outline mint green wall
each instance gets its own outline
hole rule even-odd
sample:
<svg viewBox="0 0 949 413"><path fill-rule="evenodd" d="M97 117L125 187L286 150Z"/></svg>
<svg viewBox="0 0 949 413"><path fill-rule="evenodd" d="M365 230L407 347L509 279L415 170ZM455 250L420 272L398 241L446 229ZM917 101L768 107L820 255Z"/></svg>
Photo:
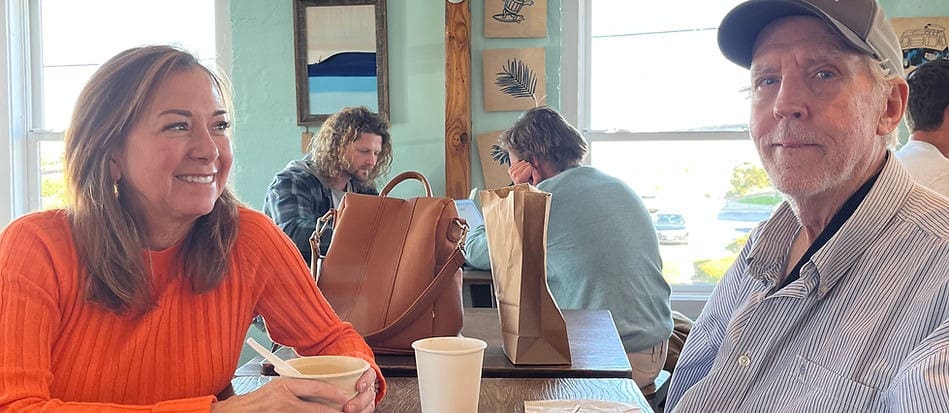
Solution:
<svg viewBox="0 0 949 413"><path fill-rule="evenodd" d="M949 16L949 2L942 0L877 0L885 11L888 18L899 17L914 17L937 16Z"/></svg>
<svg viewBox="0 0 949 413"><path fill-rule="evenodd" d="M232 182L239 197L253 207L261 207L265 187L281 164L299 155L301 129L296 128L291 1L230 0L232 48L231 78L234 91L234 131L233 140L235 159Z"/></svg>
<svg viewBox="0 0 949 413"><path fill-rule="evenodd" d="M233 183L239 197L254 208L261 207L266 188L275 173L284 167L288 161L301 156L301 134L305 129L296 125L295 90L293 61L292 0L230 0L231 36L233 55L231 74L234 90L236 121L234 141L236 162ZM444 194L444 111L445 93L444 0L389 0L387 6L389 66L390 110L394 148L394 159L390 175L409 169L421 171L431 181L435 194ZM559 50L560 0L548 0L548 39L483 39L483 0L470 1L472 20L472 111L474 135L507 127L516 119L518 112L484 112L481 89L481 52L484 48L547 47L547 94L552 106L559 101ZM483 186L477 158L473 153L472 172L474 185Z"/></svg>

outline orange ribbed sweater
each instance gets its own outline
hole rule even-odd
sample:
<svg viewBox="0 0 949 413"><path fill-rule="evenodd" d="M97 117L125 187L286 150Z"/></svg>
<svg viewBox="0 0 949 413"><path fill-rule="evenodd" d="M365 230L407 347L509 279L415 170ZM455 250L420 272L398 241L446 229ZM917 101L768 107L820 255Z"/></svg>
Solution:
<svg viewBox="0 0 949 413"><path fill-rule="evenodd" d="M233 376L248 326L256 314L264 315L272 339L295 348L302 355L339 354L367 359L381 376L370 349L350 324L341 322L317 289L296 248L267 216L241 207L238 238L230 266L230 275L213 291L198 295L191 292L189 284L171 270L176 247L161 251L143 251L150 264L158 298L156 308L140 318L122 317L84 299L84 276L63 210L32 213L11 223L0 235L0 411L133 412L206 412Z"/></svg>

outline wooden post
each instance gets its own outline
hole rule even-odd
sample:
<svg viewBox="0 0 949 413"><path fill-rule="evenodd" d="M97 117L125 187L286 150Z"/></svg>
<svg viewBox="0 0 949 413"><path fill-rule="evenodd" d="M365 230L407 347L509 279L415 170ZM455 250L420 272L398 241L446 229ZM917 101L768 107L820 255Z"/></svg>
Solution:
<svg viewBox="0 0 949 413"><path fill-rule="evenodd" d="M446 88L445 117L445 156L446 196L456 199L466 198L470 190L471 175L470 154L471 130L471 92L470 88L471 70L470 43L470 0L463 0L456 3L446 0Z"/></svg>

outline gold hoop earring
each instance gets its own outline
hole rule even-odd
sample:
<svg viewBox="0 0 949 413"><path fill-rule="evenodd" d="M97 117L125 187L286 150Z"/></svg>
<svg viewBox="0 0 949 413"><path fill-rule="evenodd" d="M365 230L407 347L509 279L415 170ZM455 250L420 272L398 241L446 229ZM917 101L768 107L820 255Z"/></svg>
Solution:
<svg viewBox="0 0 949 413"><path fill-rule="evenodd" d="M113 190L113 195L115 199L119 199L119 188L117 182L118 181L114 181L112 188Z"/></svg>

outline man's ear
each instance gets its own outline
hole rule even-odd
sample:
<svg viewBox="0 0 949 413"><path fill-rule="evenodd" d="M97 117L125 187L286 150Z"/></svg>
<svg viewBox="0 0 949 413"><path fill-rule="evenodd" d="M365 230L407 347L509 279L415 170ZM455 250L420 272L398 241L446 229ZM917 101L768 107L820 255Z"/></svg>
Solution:
<svg viewBox="0 0 949 413"><path fill-rule="evenodd" d="M907 106L907 100L909 91L907 83L902 79L897 79L892 82L891 90L886 99L886 107L878 122L876 134L881 136L892 132L898 125L903 116Z"/></svg>

